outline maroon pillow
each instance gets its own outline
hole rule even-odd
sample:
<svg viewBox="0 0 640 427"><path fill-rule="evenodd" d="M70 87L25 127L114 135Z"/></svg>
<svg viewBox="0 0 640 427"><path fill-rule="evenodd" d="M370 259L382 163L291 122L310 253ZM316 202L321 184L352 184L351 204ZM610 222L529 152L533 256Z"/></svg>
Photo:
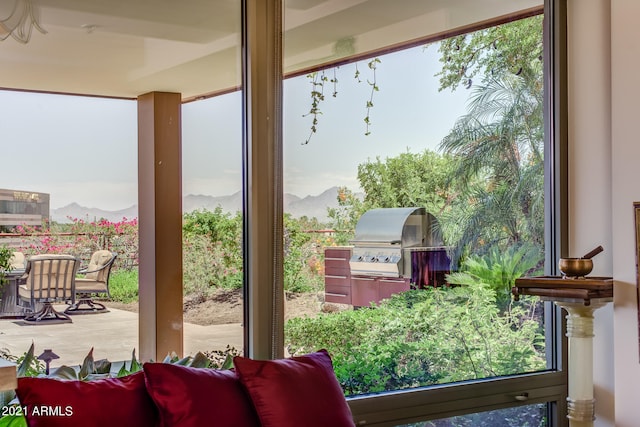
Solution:
<svg viewBox="0 0 640 427"><path fill-rule="evenodd" d="M205 426L228 427L259 427L260 425L249 397L244 390L235 372L227 370L219 370L188 367L163 363L145 363L143 367L146 378L147 390L158 408L162 426L200 427Z"/></svg>
<svg viewBox="0 0 640 427"><path fill-rule="evenodd" d="M62 380L50 378L38 378L26 377L18 378L18 387L16 391L21 405L27 409L25 415L30 427L86 426L99 427L128 426L156 426L158 418L157 411L146 390L143 372L139 372L122 378L110 378L88 381Z"/></svg>
<svg viewBox="0 0 640 427"><path fill-rule="evenodd" d="M234 357L234 364L241 381L248 391L263 427L354 427L354 423L351 412L334 372L330 356L326 350L321 350L315 353L286 359L264 361L254 360L238 356Z"/></svg>

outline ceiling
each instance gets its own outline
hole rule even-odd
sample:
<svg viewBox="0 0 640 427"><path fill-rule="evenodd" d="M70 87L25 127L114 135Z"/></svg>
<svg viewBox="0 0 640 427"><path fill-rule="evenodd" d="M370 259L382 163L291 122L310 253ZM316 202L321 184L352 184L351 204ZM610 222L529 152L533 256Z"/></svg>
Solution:
<svg viewBox="0 0 640 427"><path fill-rule="evenodd" d="M32 0L37 21L46 34L32 27L29 43L22 44L10 37L0 43L0 88L115 97L133 98L150 91L179 92L187 100L236 88L240 85L240 0ZM284 71L290 73L398 44L469 24L541 5L541 0L285 0ZM3 0L0 4L0 20L10 16L15 4L21 11L25 0Z"/></svg>

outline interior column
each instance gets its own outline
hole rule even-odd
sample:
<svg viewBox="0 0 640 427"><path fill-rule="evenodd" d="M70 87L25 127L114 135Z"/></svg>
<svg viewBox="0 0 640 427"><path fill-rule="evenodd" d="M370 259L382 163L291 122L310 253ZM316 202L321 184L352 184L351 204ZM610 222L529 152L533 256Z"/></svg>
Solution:
<svg viewBox="0 0 640 427"><path fill-rule="evenodd" d="M594 326L594 311L610 302L611 298L605 299L592 299L589 305L581 301L576 302L559 300L554 302L567 311L567 318L566 334L568 338L568 354L569 358L568 367L568 382L567 415L570 427L593 427L595 418L595 406L593 376L593 348Z"/></svg>
<svg viewBox="0 0 640 427"><path fill-rule="evenodd" d="M179 356L183 356L183 315L182 210L181 145L181 93L152 92L138 96L138 190L139 222L139 337L140 359L144 361L164 359L167 354L174 352Z"/></svg>

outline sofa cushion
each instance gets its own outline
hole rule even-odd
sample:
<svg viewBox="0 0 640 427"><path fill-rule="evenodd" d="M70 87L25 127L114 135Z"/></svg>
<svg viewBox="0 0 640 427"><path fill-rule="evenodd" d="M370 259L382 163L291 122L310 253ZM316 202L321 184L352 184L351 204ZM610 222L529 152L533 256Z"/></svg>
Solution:
<svg viewBox="0 0 640 427"><path fill-rule="evenodd" d="M220 370L188 367L163 363L145 363L143 367L146 379L147 390L158 408L162 426L200 427L205 426L228 427L259 427L260 425L250 399L243 388L235 372L228 370Z"/></svg>
<svg viewBox="0 0 640 427"><path fill-rule="evenodd" d="M139 372L122 378L108 378L89 381L61 380L50 378L38 378L26 377L18 378L18 387L16 391L20 404L26 408L25 416L30 427L86 426L101 427L126 426L156 426L158 417L156 409L146 390L143 372Z"/></svg>
<svg viewBox="0 0 640 427"><path fill-rule="evenodd" d="M234 365L242 383L248 390L263 427L353 427L354 423L351 412L334 372L330 356L326 350L321 350L315 353L280 360L260 361L238 356L234 357Z"/></svg>

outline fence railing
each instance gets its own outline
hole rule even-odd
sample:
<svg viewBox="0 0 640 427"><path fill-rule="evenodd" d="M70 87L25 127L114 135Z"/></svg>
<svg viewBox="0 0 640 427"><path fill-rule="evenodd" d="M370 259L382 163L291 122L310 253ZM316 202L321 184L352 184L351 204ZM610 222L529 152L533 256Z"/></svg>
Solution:
<svg viewBox="0 0 640 427"><path fill-rule="evenodd" d="M115 265L115 269L133 269L138 267L138 236L128 233L73 233L69 232L51 233L36 233L0 233L0 246L4 246L16 251L22 252L27 256L44 253L61 253L73 255L79 258L83 264L87 264L93 252L102 249L106 249L119 254Z"/></svg>
<svg viewBox="0 0 640 427"><path fill-rule="evenodd" d="M115 269L133 269L138 267L138 239L137 228L129 228L124 231L113 231L103 232L99 229L91 232L73 232L51 231L45 232L29 230L23 230L22 232L0 233L0 246L6 246L13 250L22 252L27 256L45 253L61 253L74 255L84 263L88 263L92 253L97 250L106 249L119 254L115 265ZM312 246L316 246L316 252L321 255L320 247L336 245L333 238L338 231L330 229L305 230L301 231L314 237ZM328 241L320 241L323 237Z"/></svg>

